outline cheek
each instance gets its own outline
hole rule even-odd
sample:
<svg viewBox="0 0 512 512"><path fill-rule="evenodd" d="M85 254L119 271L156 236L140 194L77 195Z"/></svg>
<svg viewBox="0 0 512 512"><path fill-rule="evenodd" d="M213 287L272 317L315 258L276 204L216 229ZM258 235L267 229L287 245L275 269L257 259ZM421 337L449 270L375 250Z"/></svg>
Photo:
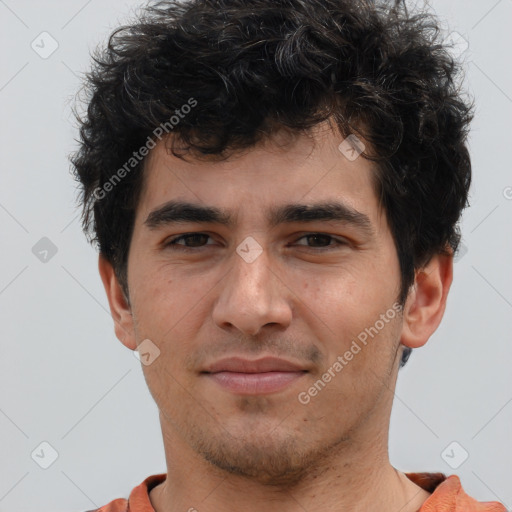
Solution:
<svg viewBox="0 0 512 512"><path fill-rule="evenodd" d="M399 306L396 301L398 292L392 279L383 279L378 275L362 272L359 279L354 275L348 280L340 280L323 290L316 288L315 299L311 304L315 313L319 312L318 317L312 320L317 324L316 335L323 347L326 357L326 371L330 368L335 375L329 387L336 389L348 400L353 403L364 399L365 391L378 388L388 380L388 373L394 360L394 353L399 342L401 323L399 316ZM338 358L342 359L337 371L331 367L336 361L340 362Z"/></svg>
<svg viewBox="0 0 512 512"><path fill-rule="evenodd" d="M387 390L392 388L391 377L391 369L394 359L394 351L396 347L397 325L390 322L378 332L371 329L375 324L375 318L369 319L359 319L359 326L353 335L348 335L346 331L328 347L329 354L326 367L322 369L323 373L314 376L310 383L310 387L304 390L311 398L311 402L308 406L318 413L327 410L331 411L331 421L332 425L351 423L366 415L385 399L389 398Z"/></svg>
<svg viewBox="0 0 512 512"><path fill-rule="evenodd" d="M140 325L150 327L153 332L163 334L173 327L179 320L186 317L209 288L206 284L202 285L196 280L180 276L180 272L165 265L153 265L151 269L142 265L132 274L133 298L133 306L137 313Z"/></svg>
<svg viewBox="0 0 512 512"><path fill-rule="evenodd" d="M355 270L351 271L344 268L317 277L304 285L299 303L304 315L308 316L313 313L323 322L329 330L328 338L337 337L343 348L344 342L351 336L355 336L360 328L365 326L369 320L373 318L376 310L377 291L370 285L371 281L365 273L358 274Z"/></svg>

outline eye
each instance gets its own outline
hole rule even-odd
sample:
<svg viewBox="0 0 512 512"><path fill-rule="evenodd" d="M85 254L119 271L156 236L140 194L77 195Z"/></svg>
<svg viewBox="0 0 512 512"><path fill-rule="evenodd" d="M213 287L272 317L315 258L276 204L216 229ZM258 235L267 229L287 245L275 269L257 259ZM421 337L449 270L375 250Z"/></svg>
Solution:
<svg viewBox="0 0 512 512"><path fill-rule="evenodd" d="M165 247L170 247L171 249L186 250L205 246L200 242L205 242L208 238L212 238L208 234L204 233L188 233L173 238L169 240L165 243ZM180 241L189 242L184 245L179 243Z"/></svg>
<svg viewBox="0 0 512 512"><path fill-rule="evenodd" d="M211 237L205 233L186 233L172 238L165 242L164 246L173 250L192 251L195 249L199 249L208 245L215 245L206 243ZM317 252L327 251L335 249L340 246L347 245L345 240L336 238L330 235L322 233L309 233L299 238L297 241L306 240L313 245L297 243L309 249L313 249Z"/></svg>
<svg viewBox="0 0 512 512"><path fill-rule="evenodd" d="M313 249L326 250L330 250L334 249L339 246L343 245L347 245L347 242L342 239L334 238L333 236L321 233L309 233L299 238L299 240L306 239L309 241L313 241L313 247L308 245L307 247ZM330 244L331 241L334 242L334 246ZM316 244L320 243L320 246L316 245ZM297 245L303 245L302 243Z"/></svg>

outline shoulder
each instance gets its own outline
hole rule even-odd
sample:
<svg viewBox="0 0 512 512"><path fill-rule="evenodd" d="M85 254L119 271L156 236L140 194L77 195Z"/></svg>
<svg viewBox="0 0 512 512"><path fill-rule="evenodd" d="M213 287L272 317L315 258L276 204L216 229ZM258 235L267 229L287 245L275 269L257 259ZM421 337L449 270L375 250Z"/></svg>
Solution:
<svg viewBox="0 0 512 512"><path fill-rule="evenodd" d="M151 475L138 485L132 489L128 499L122 498L116 499L97 509L91 510L85 512L154 512L149 496L149 492L156 486L161 483L166 479L166 473L159 473L161 474Z"/></svg>
<svg viewBox="0 0 512 512"><path fill-rule="evenodd" d="M480 502L471 497L465 492L457 475L451 475L438 484L429 498L424 503L419 512L508 512L504 505L496 501L484 502Z"/></svg>
<svg viewBox="0 0 512 512"><path fill-rule="evenodd" d="M107 504L97 509L90 510L84 512L129 512L128 500L123 498L119 498L114 500Z"/></svg>

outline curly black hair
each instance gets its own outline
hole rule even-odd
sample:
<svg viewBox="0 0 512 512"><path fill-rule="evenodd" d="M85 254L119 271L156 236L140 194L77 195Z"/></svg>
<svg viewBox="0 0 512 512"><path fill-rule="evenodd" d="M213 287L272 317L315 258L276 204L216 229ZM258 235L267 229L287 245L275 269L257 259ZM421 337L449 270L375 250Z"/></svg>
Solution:
<svg viewBox="0 0 512 512"><path fill-rule="evenodd" d="M72 169L81 186L82 223L86 234L112 264L127 299L127 257L142 183L145 159L134 151L145 146L163 131L176 134L184 151L172 150L180 159L186 155L227 157L233 151L247 149L283 128L293 133L304 133L322 121L334 122L343 135L360 134L370 147L362 156L378 163L374 186L390 225L399 258L402 281L400 301L404 302L417 270L436 253L455 253L461 237L457 225L462 210L466 207L471 177L471 165L466 141L473 108L460 92L460 67L442 40L438 18L425 11L412 13L403 2L356 0L183 0L161 1L145 7L131 25L118 28L111 35L105 48L96 50L91 71L86 74L87 113L77 118L80 126L80 147L71 157ZM403 350L401 365L405 364L411 349Z"/></svg>

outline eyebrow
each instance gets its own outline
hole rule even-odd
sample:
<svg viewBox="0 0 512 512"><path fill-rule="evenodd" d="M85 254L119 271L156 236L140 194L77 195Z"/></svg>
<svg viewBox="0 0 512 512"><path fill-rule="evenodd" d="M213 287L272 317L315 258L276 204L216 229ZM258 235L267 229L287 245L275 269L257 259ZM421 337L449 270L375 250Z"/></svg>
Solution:
<svg viewBox="0 0 512 512"><path fill-rule="evenodd" d="M281 224L298 223L306 223L320 221L328 221L341 222L355 227L365 232L369 235L374 235L374 229L368 216L343 203L329 201L311 204L302 204L294 203L271 208L267 217L268 225L272 228ZM180 201L173 200L152 211L144 222L147 227L152 230L174 223L213 223L223 225L229 228L234 226L236 217L232 214L216 207L206 206Z"/></svg>

